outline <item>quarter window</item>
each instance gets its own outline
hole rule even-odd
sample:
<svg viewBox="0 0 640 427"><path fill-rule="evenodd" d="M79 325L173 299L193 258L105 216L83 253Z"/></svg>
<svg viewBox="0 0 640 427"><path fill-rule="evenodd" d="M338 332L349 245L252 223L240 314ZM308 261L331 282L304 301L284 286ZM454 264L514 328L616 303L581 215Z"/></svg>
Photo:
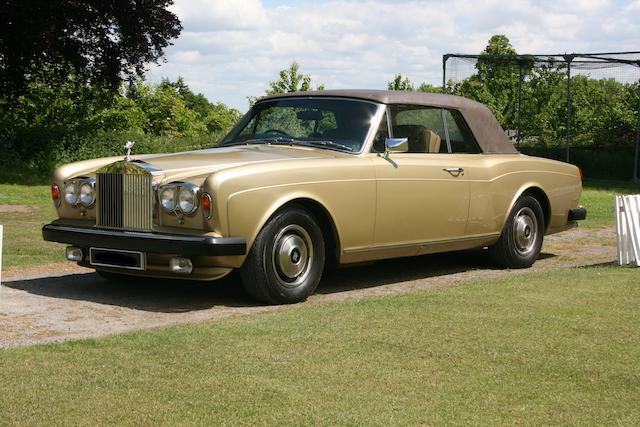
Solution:
<svg viewBox="0 0 640 427"><path fill-rule="evenodd" d="M445 110L445 115L451 148L451 153L467 153L474 154L481 153L475 139L459 111L451 110Z"/></svg>

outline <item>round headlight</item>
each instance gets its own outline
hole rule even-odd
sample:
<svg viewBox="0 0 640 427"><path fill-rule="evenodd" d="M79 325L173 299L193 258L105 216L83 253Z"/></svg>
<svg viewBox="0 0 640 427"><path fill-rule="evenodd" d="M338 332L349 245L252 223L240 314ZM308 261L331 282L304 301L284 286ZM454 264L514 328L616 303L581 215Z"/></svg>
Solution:
<svg viewBox="0 0 640 427"><path fill-rule="evenodd" d="M185 214L189 214L194 212L196 207L197 194L195 189L190 187L181 187L179 191L178 200L178 204L181 211Z"/></svg>
<svg viewBox="0 0 640 427"><path fill-rule="evenodd" d="M71 205L76 205L78 201L77 190L76 183L72 181L71 182L65 183L63 191L64 197L66 202Z"/></svg>
<svg viewBox="0 0 640 427"><path fill-rule="evenodd" d="M84 206L87 207L91 206L95 200L95 195L93 186L89 183L85 183L81 184L79 194L80 203Z"/></svg>
<svg viewBox="0 0 640 427"><path fill-rule="evenodd" d="M163 208L171 212L175 210L176 206L176 196L174 187L169 187L161 190L160 195L160 202Z"/></svg>

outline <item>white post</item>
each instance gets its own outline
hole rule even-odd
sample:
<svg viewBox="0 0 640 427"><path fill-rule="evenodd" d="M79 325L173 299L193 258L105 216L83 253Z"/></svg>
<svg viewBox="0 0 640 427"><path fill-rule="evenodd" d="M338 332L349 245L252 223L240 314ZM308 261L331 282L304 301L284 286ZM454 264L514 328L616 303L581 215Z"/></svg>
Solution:
<svg viewBox="0 0 640 427"><path fill-rule="evenodd" d="M618 253L618 261L619 265L624 266L631 265L640 266L640 195L627 195L625 196L616 196L615 200L617 245Z"/></svg>
<svg viewBox="0 0 640 427"><path fill-rule="evenodd" d="M616 196L614 199L615 209L616 231L617 252L617 256L618 264L622 266L626 264L625 256L626 252L624 249L625 245L625 238L626 224L624 220L623 210L621 197Z"/></svg>

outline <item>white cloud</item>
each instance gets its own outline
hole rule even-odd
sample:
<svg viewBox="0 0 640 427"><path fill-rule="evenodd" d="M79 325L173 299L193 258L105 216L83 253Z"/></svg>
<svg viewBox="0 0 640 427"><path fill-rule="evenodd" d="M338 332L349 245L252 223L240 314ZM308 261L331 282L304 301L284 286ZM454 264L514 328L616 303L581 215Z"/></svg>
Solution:
<svg viewBox="0 0 640 427"><path fill-rule="evenodd" d="M201 61L202 57L199 51L195 50L191 50L187 51L177 51L173 56L178 62L185 63L196 63Z"/></svg>
<svg viewBox="0 0 640 427"><path fill-rule="evenodd" d="M268 82L276 79L278 71L294 61L301 63L301 72L311 75L315 84L324 83L327 88L383 88L396 72L408 75L416 84L425 81L437 85L441 80L442 55L446 53L476 53L483 49L492 34L506 34L520 53L545 53L636 50L640 18L640 0L620 4L618 0L486 0L414 1L370 0L333 0L295 4L292 0L281 0L288 5L266 7L261 0L177 0L173 8L183 22L184 32L167 51L167 61L151 70L151 79L183 77L194 90L203 92L210 100L224 102L244 110L247 96L263 94Z"/></svg>
<svg viewBox="0 0 640 427"><path fill-rule="evenodd" d="M178 0L170 9L179 16L185 28L192 31L205 30L208 28L225 29L241 29L260 28L268 23L266 13L260 0Z"/></svg>

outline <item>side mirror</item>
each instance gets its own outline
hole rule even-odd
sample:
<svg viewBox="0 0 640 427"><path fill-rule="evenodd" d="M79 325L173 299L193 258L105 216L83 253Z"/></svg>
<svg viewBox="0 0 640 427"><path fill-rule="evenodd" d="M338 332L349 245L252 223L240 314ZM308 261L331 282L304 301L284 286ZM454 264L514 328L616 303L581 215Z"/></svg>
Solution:
<svg viewBox="0 0 640 427"><path fill-rule="evenodd" d="M405 138L387 138L385 141L385 157L387 157L390 152L404 152L408 151L408 138L404 137Z"/></svg>

